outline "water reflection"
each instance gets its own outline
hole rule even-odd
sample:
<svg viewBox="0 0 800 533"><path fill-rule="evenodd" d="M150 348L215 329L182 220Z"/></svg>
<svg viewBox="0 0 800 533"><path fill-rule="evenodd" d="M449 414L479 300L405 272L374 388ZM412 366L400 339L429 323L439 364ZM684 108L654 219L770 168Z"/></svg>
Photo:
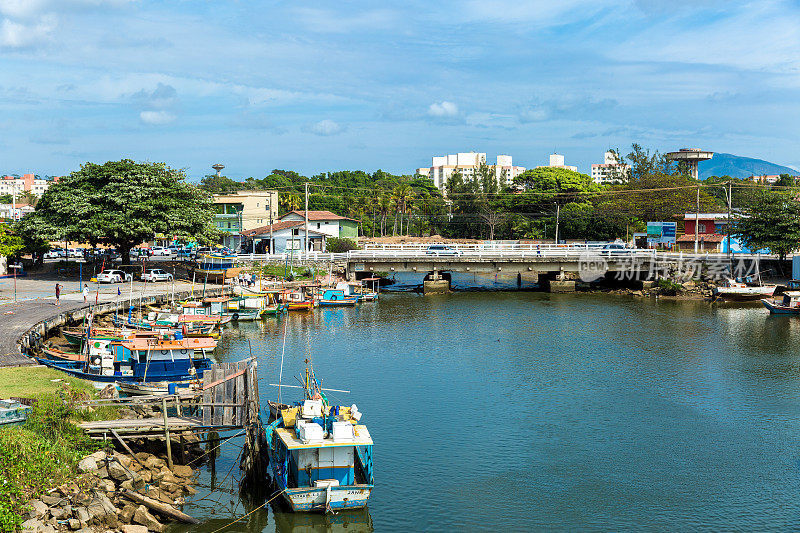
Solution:
<svg viewBox="0 0 800 533"><path fill-rule="evenodd" d="M372 519L368 509L340 512L333 514L295 513L273 508L276 533L368 533L373 531Z"/></svg>

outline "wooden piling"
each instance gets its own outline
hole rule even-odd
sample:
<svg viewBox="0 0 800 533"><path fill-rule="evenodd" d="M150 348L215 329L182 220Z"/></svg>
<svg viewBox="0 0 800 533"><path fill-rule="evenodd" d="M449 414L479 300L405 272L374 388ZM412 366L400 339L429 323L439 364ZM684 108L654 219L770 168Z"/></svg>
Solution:
<svg viewBox="0 0 800 533"><path fill-rule="evenodd" d="M162 398L162 410L164 426L164 430L166 446L167 454L168 465L171 471L174 465L173 464L171 446L171 441L170 437L167 410L167 400L166 396Z"/></svg>

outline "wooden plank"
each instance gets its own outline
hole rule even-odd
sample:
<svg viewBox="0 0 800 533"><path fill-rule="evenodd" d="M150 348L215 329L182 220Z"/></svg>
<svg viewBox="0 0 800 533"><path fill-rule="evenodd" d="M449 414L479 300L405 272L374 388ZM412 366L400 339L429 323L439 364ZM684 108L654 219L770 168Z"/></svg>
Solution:
<svg viewBox="0 0 800 533"><path fill-rule="evenodd" d="M212 424L216 426L223 425L223 417L224 413L223 408L214 407L212 420ZM218 385L214 387L214 403L225 403L224 387ZM218 368L215 374L216 378L220 379L224 377L224 371L222 368Z"/></svg>
<svg viewBox="0 0 800 533"><path fill-rule="evenodd" d="M235 424L238 426L243 426L245 419L243 406L246 399L245 380L245 375L247 367L247 362L241 362L237 365L239 366L239 374L236 379L236 394L234 402L239 404L240 406L236 408L236 415Z"/></svg>
<svg viewBox="0 0 800 533"><path fill-rule="evenodd" d="M211 423L212 406L203 406L202 408L203 424L208 427ZM205 404L212 404L212 393L211 389L204 389L202 395L202 402ZM213 373L212 367L204 372L204 381L207 376L211 380Z"/></svg>
<svg viewBox="0 0 800 533"><path fill-rule="evenodd" d="M224 387L225 393L225 403L232 403L235 398L234 392L235 380L228 378L224 385L220 385L220 387ZM233 407L224 407L223 422L224 425L233 425ZM235 363L226 363L226 377L235 373L236 367Z"/></svg>

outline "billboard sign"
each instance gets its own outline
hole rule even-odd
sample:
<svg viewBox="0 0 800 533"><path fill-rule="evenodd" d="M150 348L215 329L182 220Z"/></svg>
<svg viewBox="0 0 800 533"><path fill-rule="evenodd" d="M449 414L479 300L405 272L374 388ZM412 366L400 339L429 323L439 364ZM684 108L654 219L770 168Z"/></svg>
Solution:
<svg viewBox="0 0 800 533"><path fill-rule="evenodd" d="M647 222L647 240L648 244L674 244L676 241L677 222Z"/></svg>

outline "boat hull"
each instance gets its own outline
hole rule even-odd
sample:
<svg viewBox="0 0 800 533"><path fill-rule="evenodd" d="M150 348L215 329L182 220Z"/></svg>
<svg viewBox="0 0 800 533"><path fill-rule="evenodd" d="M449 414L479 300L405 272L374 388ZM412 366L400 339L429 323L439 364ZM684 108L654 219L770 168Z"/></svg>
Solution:
<svg viewBox="0 0 800 533"><path fill-rule="evenodd" d="M774 294L777 286L766 286L762 287L719 287L714 290L715 297L720 299L738 301L752 301L759 300Z"/></svg>
<svg viewBox="0 0 800 533"><path fill-rule="evenodd" d="M320 306L328 307L345 306L354 306L359 298L355 297L351 298L332 300L320 300L319 303Z"/></svg>
<svg viewBox="0 0 800 533"><path fill-rule="evenodd" d="M762 304L773 314L783 314L796 315L800 314L800 307L789 307L778 304L768 299L761 299Z"/></svg>
<svg viewBox="0 0 800 533"><path fill-rule="evenodd" d="M326 488L305 488L288 489L283 492L283 496L294 512L325 512L331 510L360 509L366 507L373 487L372 485L350 485L346 486L337 486Z"/></svg>

